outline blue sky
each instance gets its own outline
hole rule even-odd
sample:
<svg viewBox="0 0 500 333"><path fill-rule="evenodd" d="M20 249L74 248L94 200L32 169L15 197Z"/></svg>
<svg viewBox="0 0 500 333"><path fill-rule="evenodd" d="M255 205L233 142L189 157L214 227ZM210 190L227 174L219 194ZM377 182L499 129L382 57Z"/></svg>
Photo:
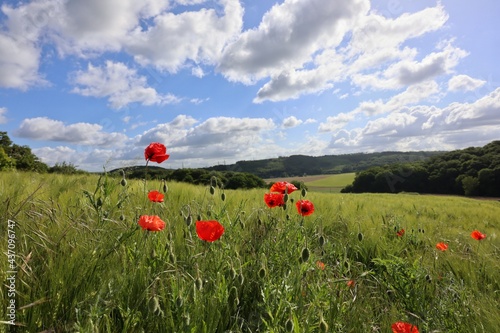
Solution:
<svg viewBox="0 0 500 333"><path fill-rule="evenodd" d="M171 168L209 166L217 164L297 154L322 155L383 151L448 150L482 145L500 138L500 43L499 2L495 0L462 1L358 0L143 0L40 0L36 1L3 1L0 14L0 130L7 131L14 143L30 146L36 155L49 165L66 161L90 171L144 164L143 150L151 142L164 142L172 157L161 166Z"/></svg>

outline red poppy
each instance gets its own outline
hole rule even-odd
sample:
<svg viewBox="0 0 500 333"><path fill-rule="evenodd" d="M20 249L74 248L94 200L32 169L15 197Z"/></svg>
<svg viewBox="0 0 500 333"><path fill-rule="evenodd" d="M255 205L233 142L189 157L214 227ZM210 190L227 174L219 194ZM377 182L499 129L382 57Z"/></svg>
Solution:
<svg viewBox="0 0 500 333"><path fill-rule="evenodd" d="M281 182L277 182L272 185L270 189L270 192L276 192L284 194L285 192L287 193L291 193L296 190L298 190L298 189L294 184L283 181Z"/></svg>
<svg viewBox="0 0 500 333"><path fill-rule="evenodd" d="M199 238L204 241L213 242L217 240L221 237L224 232L224 228L219 222L214 220L208 221L196 221L196 231Z"/></svg>
<svg viewBox="0 0 500 333"><path fill-rule="evenodd" d="M448 249L448 245L445 243L441 242L436 244L436 248L441 251L446 251Z"/></svg>
<svg viewBox="0 0 500 333"><path fill-rule="evenodd" d="M154 231L160 231L164 229L165 227L165 222L161 220L159 216L153 215L155 216L141 215L139 219L138 223L141 227L143 230Z"/></svg>
<svg viewBox="0 0 500 333"><path fill-rule="evenodd" d="M405 231L406 230L402 229L396 232L396 233L398 237L402 237L405 233Z"/></svg>
<svg viewBox="0 0 500 333"><path fill-rule="evenodd" d="M268 193L264 194L264 200L268 207L272 208L275 207L279 207L284 205L284 194L278 193Z"/></svg>
<svg viewBox="0 0 500 333"><path fill-rule="evenodd" d="M296 202L296 206L299 214L303 216L307 216L313 214L314 210L314 206L313 203L308 200L299 200Z"/></svg>
<svg viewBox="0 0 500 333"><path fill-rule="evenodd" d="M354 288L356 284L357 283L353 280L348 280L347 282L347 286L350 288Z"/></svg>
<svg viewBox="0 0 500 333"><path fill-rule="evenodd" d="M145 150L145 160L160 163L168 159L170 155L166 154L166 146L160 143L154 142L149 145Z"/></svg>
<svg viewBox="0 0 500 333"><path fill-rule="evenodd" d="M409 323L403 322L396 322L391 326L393 333L419 333L417 326L415 326Z"/></svg>
<svg viewBox="0 0 500 333"><path fill-rule="evenodd" d="M325 264L321 261L317 261L316 264L317 268L321 270L324 270L325 268Z"/></svg>
<svg viewBox="0 0 500 333"><path fill-rule="evenodd" d="M148 195L149 200L153 202L163 202L164 200L164 195L158 191L154 190L149 192Z"/></svg>
<svg viewBox="0 0 500 333"><path fill-rule="evenodd" d="M477 230L475 230L471 233L471 237L479 241L485 238L487 237L485 236L487 235L483 234Z"/></svg>

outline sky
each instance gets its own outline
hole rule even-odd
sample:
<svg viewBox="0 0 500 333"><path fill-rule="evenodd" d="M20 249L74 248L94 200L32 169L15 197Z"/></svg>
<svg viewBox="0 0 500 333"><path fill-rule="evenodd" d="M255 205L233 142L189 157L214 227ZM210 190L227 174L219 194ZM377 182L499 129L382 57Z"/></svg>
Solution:
<svg viewBox="0 0 500 333"><path fill-rule="evenodd" d="M461 1L453 0L154 0L57 0L3 1L0 8L0 131L6 131L14 143L28 146L47 165L66 162L88 171L99 171L144 164L144 149L151 141L166 144L170 158L159 166L168 168L194 168L299 154L315 156L387 151L450 150L481 146L500 138L500 54L500 0Z"/></svg>

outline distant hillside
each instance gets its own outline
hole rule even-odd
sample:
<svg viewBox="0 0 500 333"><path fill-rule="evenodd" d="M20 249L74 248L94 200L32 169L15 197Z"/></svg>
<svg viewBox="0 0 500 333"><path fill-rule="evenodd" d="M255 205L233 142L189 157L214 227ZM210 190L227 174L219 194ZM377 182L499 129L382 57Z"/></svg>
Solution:
<svg viewBox="0 0 500 333"><path fill-rule="evenodd" d="M479 196L500 197L500 141L494 141L482 147L472 147L464 149L451 151L420 162L390 164L383 166L373 167L357 174L352 185L347 186L343 191L359 193L364 192L409 192Z"/></svg>
<svg viewBox="0 0 500 333"><path fill-rule="evenodd" d="M217 171L231 171L251 173L262 178L292 177L297 176L321 174L332 174L354 172L362 171L374 166L381 166L398 163L404 163L422 161L434 156L445 153L441 151L427 152L392 152L362 153L339 155L328 155L315 157L302 155L294 155L287 157L282 157L250 161L239 161L234 164L213 166L203 169Z"/></svg>

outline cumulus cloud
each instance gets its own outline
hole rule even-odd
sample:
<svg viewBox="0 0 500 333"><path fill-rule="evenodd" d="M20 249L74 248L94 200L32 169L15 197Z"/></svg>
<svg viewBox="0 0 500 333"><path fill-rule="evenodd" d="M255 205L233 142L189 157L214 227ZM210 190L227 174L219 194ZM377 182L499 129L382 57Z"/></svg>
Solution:
<svg viewBox="0 0 500 333"><path fill-rule="evenodd" d="M73 143L84 145L107 146L123 146L128 139L126 135L116 132L108 133L103 131L103 127L99 124L81 123L66 125L61 121L50 119L46 117L39 117L35 118L24 119L21 123L19 128L15 132L17 136L37 140L53 141Z"/></svg>
<svg viewBox="0 0 500 333"><path fill-rule="evenodd" d="M500 87L496 90L472 103L453 103L441 108L434 106L419 105L406 108L398 112L394 112L370 121L362 128L351 130L340 130L333 134L329 149L341 149L347 147L361 151L401 150L419 150L454 149L465 146L481 146L493 140L498 139L498 129L500 122L498 115L500 111Z"/></svg>
<svg viewBox="0 0 500 333"><path fill-rule="evenodd" d="M6 115L7 111L7 108L3 107L0 107L0 124L4 124L7 123L7 119L5 115Z"/></svg>
<svg viewBox="0 0 500 333"><path fill-rule="evenodd" d="M285 128L291 128L296 127L303 123L303 121L298 119L294 116L290 116L290 117L285 118L282 123L282 127Z"/></svg>
<svg viewBox="0 0 500 333"><path fill-rule="evenodd" d="M477 89L483 86L486 82L487 81L471 78L470 76L466 75L456 75L451 78L448 82L448 87L449 91L472 91Z"/></svg>
<svg viewBox="0 0 500 333"><path fill-rule="evenodd" d="M112 108L119 109L131 103L140 103L143 105L160 105L178 103L181 99L171 94L163 95L158 93L155 89L147 86L147 80L145 76L138 75L137 70L128 68L125 64L107 61L104 67L96 67L89 63L86 71L78 71L72 74L71 82L77 86L71 91L84 96L103 97L107 98Z"/></svg>
<svg viewBox="0 0 500 333"><path fill-rule="evenodd" d="M327 117L326 121L320 124L318 128L319 132L332 132L337 131L341 129L350 122L354 120L355 118L356 113L354 112L350 112L348 113L340 113L335 116L331 116Z"/></svg>
<svg viewBox="0 0 500 333"><path fill-rule="evenodd" d="M220 0L219 2L223 7L224 15L219 16L215 9L204 9L197 11L187 11L176 14L168 11L154 17L154 24L145 30L137 26L129 35L124 45L125 49L132 54L137 62L143 65L152 65L170 72L177 72L188 59L197 63L215 64L219 58L224 47L241 31L243 10L239 1L229 0ZM193 73L199 75L199 70Z"/></svg>
<svg viewBox="0 0 500 333"><path fill-rule="evenodd" d="M277 75L285 69L301 68L304 64L312 60L311 55L323 49L338 46L341 42L350 25L369 10L369 1L365 0L345 1L334 2L321 0L299 1L286 0L281 4L276 4L264 15L258 28L244 31L236 41L225 49L219 69L228 79L246 83L252 83L259 79L272 75Z"/></svg>

